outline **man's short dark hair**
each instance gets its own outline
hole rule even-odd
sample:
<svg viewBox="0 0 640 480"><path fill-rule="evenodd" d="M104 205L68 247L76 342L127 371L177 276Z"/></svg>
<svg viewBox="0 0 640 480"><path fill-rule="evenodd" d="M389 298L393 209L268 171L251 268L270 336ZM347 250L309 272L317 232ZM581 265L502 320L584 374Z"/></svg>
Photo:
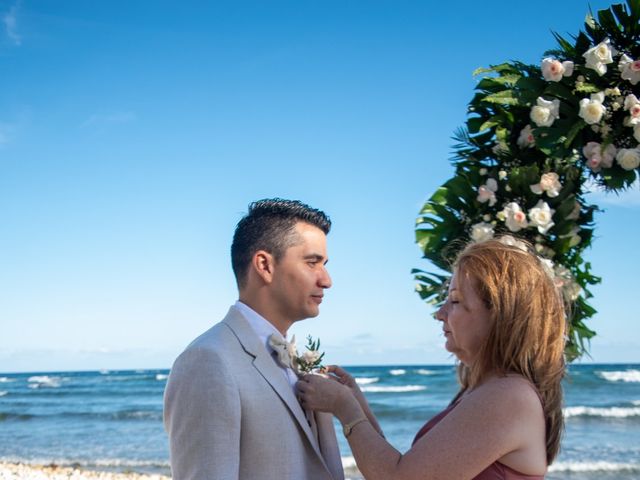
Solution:
<svg viewBox="0 0 640 480"><path fill-rule="evenodd" d="M232 267L239 287L243 286L246 279L247 272L253 256L259 250L263 250L273 255L276 261L280 260L287 249L299 241L298 237L295 233L295 227L297 223L302 222L315 226L328 235L331 227L331 221L325 213L296 200L288 200L275 198L261 200L251 203L247 213L238 223L235 231L231 248Z"/></svg>

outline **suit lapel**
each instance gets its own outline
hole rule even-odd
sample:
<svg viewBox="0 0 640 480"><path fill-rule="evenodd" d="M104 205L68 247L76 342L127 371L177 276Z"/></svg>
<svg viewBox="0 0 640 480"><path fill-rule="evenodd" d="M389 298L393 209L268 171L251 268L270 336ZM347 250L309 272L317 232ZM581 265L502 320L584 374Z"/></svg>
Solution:
<svg viewBox="0 0 640 480"><path fill-rule="evenodd" d="M245 351L254 358L253 365L260 374L271 386L276 393L286 405L304 432L316 452L327 469L331 472L325 461L318 440L312 431L304 411L297 400L291 387L282 372L259 339L240 312L232 307L223 322L233 331Z"/></svg>

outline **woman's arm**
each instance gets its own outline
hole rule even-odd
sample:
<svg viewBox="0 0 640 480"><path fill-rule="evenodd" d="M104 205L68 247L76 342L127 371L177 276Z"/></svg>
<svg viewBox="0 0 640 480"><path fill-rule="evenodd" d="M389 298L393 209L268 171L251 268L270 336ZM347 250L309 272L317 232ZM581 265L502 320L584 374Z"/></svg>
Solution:
<svg viewBox="0 0 640 480"><path fill-rule="evenodd" d="M356 425L348 438L349 443L358 467L367 480L457 480L472 479L490 465L508 454L523 456L532 468L522 473L543 474L546 469L544 422L541 405L534 391L522 380L507 377L492 379L465 396L458 406L454 409L407 452L403 456L375 432L375 428L367 421ZM304 377L299 389L305 407L334 413L344 425L358 419L364 412L360 404L348 388L336 382L315 376Z"/></svg>
<svg viewBox="0 0 640 480"><path fill-rule="evenodd" d="M364 395L354 378L344 369L336 365L330 365L325 368L325 372L335 375L335 379L349 388L361 407L363 412L370 423L379 434L384 437L383 432Z"/></svg>

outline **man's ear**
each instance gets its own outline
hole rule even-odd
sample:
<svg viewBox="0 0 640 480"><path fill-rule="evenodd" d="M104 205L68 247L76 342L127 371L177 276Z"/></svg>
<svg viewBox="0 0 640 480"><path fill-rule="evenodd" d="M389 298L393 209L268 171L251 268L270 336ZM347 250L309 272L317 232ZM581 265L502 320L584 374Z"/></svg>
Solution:
<svg viewBox="0 0 640 480"><path fill-rule="evenodd" d="M263 250L258 250L254 255L252 259L252 266L255 271L262 280L267 284L271 283L273 276L275 261L273 255Z"/></svg>

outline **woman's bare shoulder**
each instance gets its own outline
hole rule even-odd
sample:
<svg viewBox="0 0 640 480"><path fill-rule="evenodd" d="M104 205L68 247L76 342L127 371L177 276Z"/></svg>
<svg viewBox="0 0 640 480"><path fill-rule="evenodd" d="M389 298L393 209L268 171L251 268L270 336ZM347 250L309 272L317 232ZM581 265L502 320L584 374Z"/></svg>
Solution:
<svg viewBox="0 0 640 480"><path fill-rule="evenodd" d="M518 412L522 413L523 411L534 412L542 412L542 407L540 399L534 385L526 379L519 375L511 374L504 376L492 376L475 389L469 395L469 400L488 406L494 409Z"/></svg>

